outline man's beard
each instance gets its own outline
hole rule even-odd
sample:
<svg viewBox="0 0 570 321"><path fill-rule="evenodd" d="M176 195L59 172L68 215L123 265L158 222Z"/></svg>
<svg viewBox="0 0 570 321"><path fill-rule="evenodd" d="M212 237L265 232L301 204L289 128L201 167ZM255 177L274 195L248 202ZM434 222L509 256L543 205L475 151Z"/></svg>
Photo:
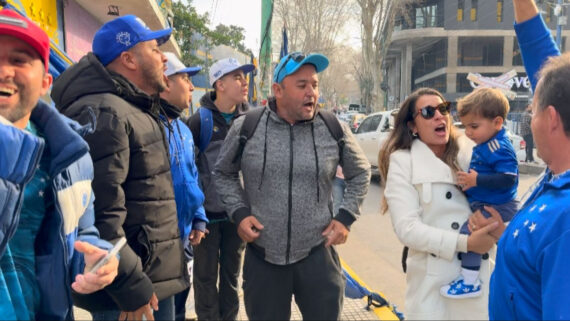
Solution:
<svg viewBox="0 0 570 321"><path fill-rule="evenodd" d="M0 105L0 115L6 119L13 123L23 118L31 112L35 105L30 102L30 96L26 87L22 86L17 86L18 90L18 94L21 101L17 102L15 107L11 109L5 106ZM31 106L28 108L24 107L26 106Z"/></svg>
<svg viewBox="0 0 570 321"><path fill-rule="evenodd" d="M4 118L13 123L21 119L28 114L31 110L33 108L30 108L30 110L26 110L26 109L22 107L22 103L18 103L15 109L6 109L2 107L0 107L0 116L4 117Z"/></svg>
<svg viewBox="0 0 570 321"><path fill-rule="evenodd" d="M149 82L150 87L155 89L156 93L160 93L164 91L166 88L166 84L164 78L163 73L155 73L153 69L148 67L146 64L142 70L142 72L144 79Z"/></svg>

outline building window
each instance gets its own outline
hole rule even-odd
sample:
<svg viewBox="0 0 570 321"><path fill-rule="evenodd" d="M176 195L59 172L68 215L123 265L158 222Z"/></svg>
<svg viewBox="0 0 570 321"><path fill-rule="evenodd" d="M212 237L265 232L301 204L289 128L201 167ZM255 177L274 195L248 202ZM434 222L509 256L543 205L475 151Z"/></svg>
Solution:
<svg viewBox="0 0 570 321"><path fill-rule="evenodd" d="M464 14L465 0L458 0L457 18L457 21L463 21L464 17Z"/></svg>
<svg viewBox="0 0 570 321"><path fill-rule="evenodd" d="M428 80L426 80L420 83L414 83L412 90L415 90L419 88L426 87L432 88L437 90L438 91L443 93L447 91L447 78L446 74L444 74Z"/></svg>
<svg viewBox="0 0 570 321"><path fill-rule="evenodd" d="M503 45L504 37L461 37L458 41L458 66L503 66Z"/></svg>
<svg viewBox="0 0 570 321"><path fill-rule="evenodd" d="M471 0L471 8L470 15L471 21L477 21L477 16L478 0Z"/></svg>
<svg viewBox="0 0 570 321"><path fill-rule="evenodd" d="M447 39L443 39L433 42L428 45L427 43L422 47L426 49L424 49L420 52L422 53L414 52L414 55L412 67L412 75L413 79L416 79L439 69L443 68L447 66Z"/></svg>
<svg viewBox="0 0 570 321"><path fill-rule="evenodd" d="M416 8L416 17L415 21L416 23L416 28L420 29L421 28L440 27L440 22L438 18L438 7L436 3L432 3L434 4L429 4Z"/></svg>
<svg viewBox="0 0 570 321"><path fill-rule="evenodd" d="M542 0L537 0L536 3L537 7L539 8L539 12L542 13L544 19L546 23L550 23L552 19L553 15L554 5L551 5L548 1Z"/></svg>
<svg viewBox="0 0 570 321"><path fill-rule="evenodd" d="M513 54L512 65L515 66L522 66L523 64L523 62L522 57L517 38L514 38L513 41L514 41L513 46Z"/></svg>
<svg viewBox="0 0 570 321"><path fill-rule="evenodd" d="M497 0L497 22L500 23L503 21L503 0Z"/></svg>

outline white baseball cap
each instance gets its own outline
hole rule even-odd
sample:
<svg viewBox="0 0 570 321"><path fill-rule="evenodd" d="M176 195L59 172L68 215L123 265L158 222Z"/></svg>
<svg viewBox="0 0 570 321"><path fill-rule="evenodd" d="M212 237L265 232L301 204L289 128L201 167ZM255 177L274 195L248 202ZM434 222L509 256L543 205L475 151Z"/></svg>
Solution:
<svg viewBox="0 0 570 321"><path fill-rule="evenodd" d="M243 71L245 75L246 74L254 70L255 66L252 64L247 64L241 65L236 58L227 58L219 60L210 67L209 75L210 83L213 86L216 81L221 78L227 74L239 69Z"/></svg>
<svg viewBox="0 0 570 321"><path fill-rule="evenodd" d="M164 52L164 54L167 58L167 68L164 74L168 77L172 75L182 73L186 73L190 76L197 74L202 68L198 66L192 67L186 67L173 52Z"/></svg>

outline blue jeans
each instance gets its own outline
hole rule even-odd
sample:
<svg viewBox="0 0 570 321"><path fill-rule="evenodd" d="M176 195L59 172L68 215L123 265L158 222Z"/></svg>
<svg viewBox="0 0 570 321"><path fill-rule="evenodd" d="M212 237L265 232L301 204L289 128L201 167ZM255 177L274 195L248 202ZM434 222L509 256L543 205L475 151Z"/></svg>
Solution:
<svg viewBox="0 0 570 321"><path fill-rule="evenodd" d="M333 216L338 214L339 208L341 204L344 197L344 193L346 188L346 185L345 180L337 177L335 177L332 187L333 207Z"/></svg>
<svg viewBox="0 0 570 321"><path fill-rule="evenodd" d="M158 311L153 311L153 315L156 321L165 320L175 320L174 303L174 296L172 296L159 301L158 305L159 309ZM108 310L106 311L100 311L92 312L92 317L94 321L102 320L118 320L121 311L117 310Z"/></svg>
<svg viewBox="0 0 570 321"><path fill-rule="evenodd" d="M518 200L512 200L508 202L501 204L489 204L481 202L475 201L470 204L471 210L473 211L480 210L483 215L487 218L491 217L491 214L484 209L483 206L487 205L492 207L498 211L502 218L504 222L509 222L513 217L516 213L518 209ZM480 269L482 256L479 254L472 252L465 253L461 253L462 267L469 270L474 270L478 271ZM469 235L470 233L468 227L468 220L462 226L459 233Z"/></svg>

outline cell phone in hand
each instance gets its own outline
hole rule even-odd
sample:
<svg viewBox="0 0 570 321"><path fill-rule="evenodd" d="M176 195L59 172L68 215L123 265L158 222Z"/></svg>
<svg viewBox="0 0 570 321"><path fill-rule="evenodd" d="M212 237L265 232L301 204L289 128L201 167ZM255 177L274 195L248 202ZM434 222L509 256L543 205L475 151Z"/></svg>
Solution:
<svg viewBox="0 0 570 321"><path fill-rule="evenodd" d="M103 266L108 263L111 258L117 255L117 254L126 243L126 238L122 236L119 240L109 252L103 257L96 262L90 270L89 272L94 273L96 273L97 270Z"/></svg>

